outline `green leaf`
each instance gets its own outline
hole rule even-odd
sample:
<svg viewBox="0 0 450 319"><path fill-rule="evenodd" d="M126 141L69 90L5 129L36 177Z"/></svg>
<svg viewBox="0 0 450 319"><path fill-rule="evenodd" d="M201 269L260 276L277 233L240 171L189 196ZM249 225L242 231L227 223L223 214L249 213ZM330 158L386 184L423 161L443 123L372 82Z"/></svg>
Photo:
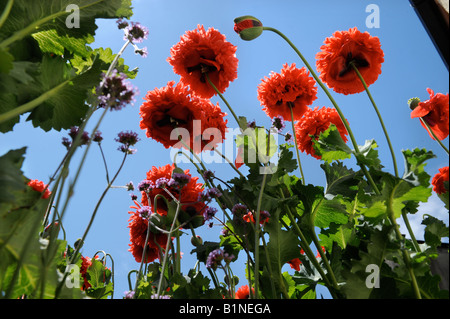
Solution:
<svg viewBox="0 0 450 319"><path fill-rule="evenodd" d="M373 169L377 170L381 170L383 167L379 158L378 157L378 151L376 148L378 147L377 143L373 140L367 140L363 146L359 146L359 153L358 153L354 150L352 150L352 151L360 164L363 164Z"/></svg>
<svg viewBox="0 0 450 319"><path fill-rule="evenodd" d="M335 160L341 160L351 158L352 151L345 143L335 125L331 124L328 129L321 133L317 139L313 139L313 146L315 150L317 155L320 155L322 160L330 163Z"/></svg>
<svg viewBox="0 0 450 319"><path fill-rule="evenodd" d="M351 260L351 270L342 272L346 282L342 289L348 299L367 299L385 295L387 299L389 295L395 294L395 290L392 290L392 283L389 279L385 280L381 275L385 271L390 272L389 267L385 264L385 260L388 255L388 251L391 247L391 240L394 236L392 227L386 227L381 230L374 230L367 244L367 250L359 250L359 260ZM379 272L380 276L379 286L370 286L376 282L375 271ZM373 281L371 280L370 275L374 275ZM371 266L374 268L367 268Z"/></svg>
<svg viewBox="0 0 450 319"><path fill-rule="evenodd" d="M113 290L112 286L112 282L110 282L111 275L111 271L107 268L105 266L101 260L95 259L91 259L92 264L87 268L86 277L91 286L86 292L89 297L99 299L103 299L107 298L109 294L111 294Z"/></svg>
<svg viewBox="0 0 450 319"><path fill-rule="evenodd" d="M14 59L14 58L6 49L0 48L0 73L9 73L9 72L13 67L12 61L13 63Z"/></svg>
<svg viewBox="0 0 450 319"><path fill-rule="evenodd" d="M337 196L330 200L326 199L322 187L310 185L301 185L298 181L293 189L294 192L303 203L303 211L301 217L302 223L306 224L308 229L310 230L314 227L325 228L329 227L331 223L344 224L348 222L348 218L345 205L341 196Z"/></svg>
<svg viewBox="0 0 450 319"><path fill-rule="evenodd" d="M261 264L266 266L261 279L262 289L266 291L266 294L272 295L270 281L273 281L277 292L277 296L281 294L282 285L284 285L284 280L281 269L285 263L295 258L299 255L299 247L300 243L298 238L293 231L286 231L281 229L281 224L279 221L279 214L280 210L278 210L270 216L271 217L265 225L265 229L269 235L269 241L267 244L266 250L262 248L260 249L262 256L260 256ZM269 282L263 279L268 277ZM276 296L272 296L272 298L276 298Z"/></svg>
<svg viewBox="0 0 450 319"><path fill-rule="evenodd" d="M25 190L27 186L22 176L21 168L24 160L24 156L26 148L16 150L12 150L0 157L0 206L3 206L0 212L1 213L5 207L4 204L7 203L16 203L16 192Z"/></svg>
<svg viewBox="0 0 450 319"><path fill-rule="evenodd" d="M432 152L424 149L419 149L417 148L413 150L403 150L402 153L404 158L405 166L405 170L404 174L402 178L415 186L421 185L427 187L429 186L430 175L425 172L426 161L436 157Z"/></svg>
<svg viewBox="0 0 450 319"><path fill-rule="evenodd" d="M449 237L449 227L442 221L430 215L425 215L424 219L421 224L426 226L424 236L425 242L432 247L435 248L441 245L441 238Z"/></svg>
<svg viewBox="0 0 450 319"><path fill-rule="evenodd" d="M34 33L53 29L62 35L67 35L77 38L83 38L89 35L94 35L97 28L95 21L96 18L119 18L118 12L122 15L131 13L129 6L129 1L115 0L80 0L75 3L71 0L61 0L57 1L51 0L34 1L22 0L16 0L12 8L8 18L5 22L0 31L0 38L5 39L0 43L0 47L6 47ZM66 20L72 21L77 13L68 6L76 4L79 15L79 27L72 27L66 23Z"/></svg>
<svg viewBox="0 0 450 319"><path fill-rule="evenodd" d="M48 56L44 56L41 67L42 72L38 78L40 86L39 90L48 96L45 100L33 109L27 120L31 120L35 127L40 127L46 131L53 129L60 131L62 129L68 129L72 126L79 126L87 111L88 107L85 103L88 93L94 86L100 82L100 74L99 63L95 63L90 69L81 74L75 75L65 62L59 58L52 58Z"/></svg>
<svg viewBox="0 0 450 319"><path fill-rule="evenodd" d="M381 195L377 196L371 196L367 208L361 212L367 217L376 218L381 217L389 213L395 218L399 218L401 216L402 210L410 204L409 202L426 202L431 194L431 189L423 186L414 186L402 179L397 178L385 172L381 177L382 185Z"/></svg>
<svg viewBox="0 0 450 319"><path fill-rule="evenodd" d="M341 195L348 198L354 198L354 197L358 191L358 186L360 182L360 173L357 173L343 165L343 162L335 162L331 164L324 163L319 166L325 171L327 184L325 193L327 198L331 195L331 197L338 195Z"/></svg>
<svg viewBox="0 0 450 319"><path fill-rule="evenodd" d="M83 39L71 37L67 35L59 35L55 29L47 30L35 33L31 36L38 42L40 48L43 53L52 53L56 55L63 56L66 50L72 54L85 58L89 55L88 47L87 44L92 43L95 39L90 35L88 35Z"/></svg>

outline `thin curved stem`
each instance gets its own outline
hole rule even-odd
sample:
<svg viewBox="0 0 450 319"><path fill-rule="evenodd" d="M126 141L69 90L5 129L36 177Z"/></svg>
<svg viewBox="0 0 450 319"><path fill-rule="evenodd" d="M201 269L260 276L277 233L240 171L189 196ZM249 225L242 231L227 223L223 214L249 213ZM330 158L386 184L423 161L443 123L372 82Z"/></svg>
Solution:
<svg viewBox="0 0 450 319"><path fill-rule="evenodd" d="M263 27L264 30L271 31L277 34L285 40L297 54L308 69L318 84L322 89L325 93L333 105L342 121L349 135L351 141L355 150L357 157L360 153L359 148L353 133L340 108L326 87L317 75L314 70L298 49L296 47L283 33L276 29L271 27ZM374 190L377 194L381 194L381 193L364 165L358 161L358 164L361 168L364 174L367 178L370 184Z"/></svg>
<svg viewBox="0 0 450 319"><path fill-rule="evenodd" d="M2 27L4 23L7 19L10 13L12 7L14 3L14 0L9 0L4 9L1 16L0 17L0 28Z"/></svg>
<svg viewBox="0 0 450 319"><path fill-rule="evenodd" d="M208 72L204 73L206 78L208 82L211 86L216 92L219 96L224 102L225 103L235 119L237 124L238 124L239 127L239 120L237 116L231 106L221 93L219 91L215 85L212 82L209 77Z"/></svg>
<svg viewBox="0 0 450 319"><path fill-rule="evenodd" d="M301 176L303 185L306 185L305 179L300 159L299 149L297 143L297 139L294 122L293 110L292 106L292 102L288 102L289 107L290 109L291 117L291 121L293 133L294 136L293 137L296 151L298 166Z"/></svg>
<svg viewBox="0 0 450 319"><path fill-rule="evenodd" d="M449 153L449 151L441 141L436 135L431 128L424 118L421 117L420 119L422 122L426 127L428 131L438 143L445 151L448 155Z"/></svg>
<svg viewBox="0 0 450 319"><path fill-rule="evenodd" d="M372 104L380 122L390 150L393 162L394 170L396 178L397 177L399 176L398 171L396 159L394 150L391 143L388 133L381 115L377 106L364 79L356 66L352 61L350 64L356 73L364 87L367 94Z"/></svg>
<svg viewBox="0 0 450 319"><path fill-rule="evenodd" d="M263 195L267 177L268 174L264 174L263 179L261 183L261 188L259 194L256 211L255 214L256 215L255 222L255 250L254 254L255 264L254 276L255 280L254 286L255 290L255 298L258 299L259 291L258 293L259 277L259 253L260 231L260 223L259 225L260 217L260 212L262 200Z"/></svg>

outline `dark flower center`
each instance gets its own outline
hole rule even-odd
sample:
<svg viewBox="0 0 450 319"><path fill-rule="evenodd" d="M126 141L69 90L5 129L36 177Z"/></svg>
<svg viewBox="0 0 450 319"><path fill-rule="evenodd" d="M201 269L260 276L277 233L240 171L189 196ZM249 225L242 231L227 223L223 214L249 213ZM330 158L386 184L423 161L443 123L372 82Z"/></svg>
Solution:
<svg viewBox="0 0 450 319"><path fill-rule="evenodd" d="M369 63L366 59L357 57L353 57L352 53L350 51L347 55L344 68L339 72L339 76L341 77L348 73L348 72L352 70L352 64L356 66L358 69L362 67L368 67Z"/></svg>

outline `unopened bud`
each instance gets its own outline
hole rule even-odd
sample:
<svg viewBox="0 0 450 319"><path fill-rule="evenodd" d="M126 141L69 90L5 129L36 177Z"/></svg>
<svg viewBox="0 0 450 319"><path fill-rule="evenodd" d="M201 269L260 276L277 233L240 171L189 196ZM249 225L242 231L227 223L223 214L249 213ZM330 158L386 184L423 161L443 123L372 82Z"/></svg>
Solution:
<svg viewBox="0 0 450 319"><path fill-rule="evenodd" d="M262 34L263 30L263 26L260 20L252 16L242 16L235 19L234 22L235 23L234 28L235 32L238 33L241 39L248 41L252 40L258 37Z"/></svg>
<svg viewBox="0 0 450 319"><path fill-rule="evenodd" d="M203 241L201 237L197 235L196 238L193 236L191 238L191 244L196 247L201 246L203 243Z"/></svg>

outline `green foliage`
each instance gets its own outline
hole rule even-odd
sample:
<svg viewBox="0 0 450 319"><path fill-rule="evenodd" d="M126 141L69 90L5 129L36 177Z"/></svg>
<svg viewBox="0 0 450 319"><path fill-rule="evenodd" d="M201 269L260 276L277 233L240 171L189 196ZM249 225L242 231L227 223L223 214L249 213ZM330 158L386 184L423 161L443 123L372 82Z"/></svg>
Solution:
<svg viewBox="0 0 450 319"><path fill-rule="evenodd" d="M46 131L66 129L80 125L88 109L86 102L94 87L99 84L101 72L107 68L111 62L105 55L97 54L98 50L93 51L88 45L93 42L96 28L95 18L107 18L130 17L131 13L130 0L113 0L45 1L32 1L19 0L14 3L7 19L0 30L0 56L2 57L0 67L0 81L2 85L0 89L0 132L10 131L19 120L21 114L30 113L27 120L32 121L33 125ZM68 27L66 21L70 20L71 11L69 5L77 5L79 16L79 27ZM84 60L82 69L78 68Z"/></svg>

